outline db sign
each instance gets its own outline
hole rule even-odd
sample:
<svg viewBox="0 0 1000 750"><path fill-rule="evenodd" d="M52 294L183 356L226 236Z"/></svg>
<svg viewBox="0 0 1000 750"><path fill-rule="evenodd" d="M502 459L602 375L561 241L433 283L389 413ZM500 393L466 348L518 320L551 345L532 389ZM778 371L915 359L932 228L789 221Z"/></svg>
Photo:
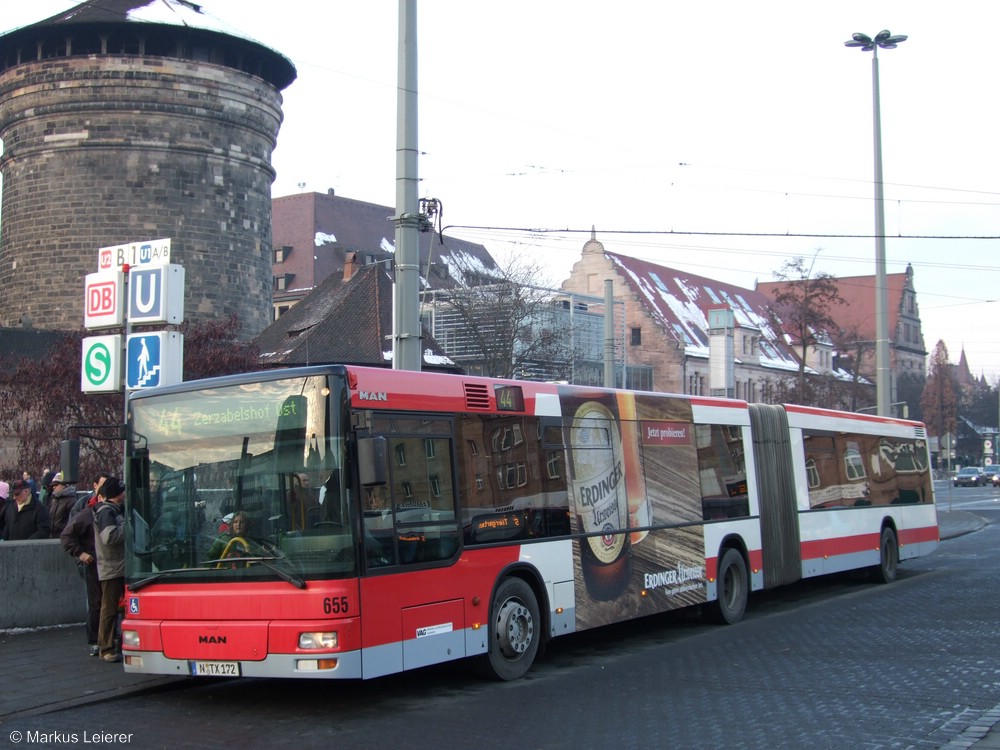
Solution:
<svg viewBox="0 0 1000 750"><path fill-rule="evenodd" d="M86 393L99 393L120 392L122 388L121 370L122 350L122 336L117 334L84 338L82 350L81 390Z"/></svg>
<svg viewBox="0 0 1000 750"><path fill-rule="evenodd" d="M123 326L124 316L124 275L120 269L108 272L91 274L86 275L84 327L88 330Z"/></svg>

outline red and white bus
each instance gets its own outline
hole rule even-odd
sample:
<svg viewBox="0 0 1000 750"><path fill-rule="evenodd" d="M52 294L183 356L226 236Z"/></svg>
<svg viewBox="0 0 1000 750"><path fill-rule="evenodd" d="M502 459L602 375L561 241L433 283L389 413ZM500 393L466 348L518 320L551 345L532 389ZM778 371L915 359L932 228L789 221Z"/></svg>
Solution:
<svg viewBox="0 0 1000 750"><path fill-rule="evenodd" d="M742 401L346 366L325 366L232 376L134 393L129 402L130 452L123 652L126 671L157 674L365 679L471 656L501 680L523 676L546 639L662 611L699 604L730 624L742 618L750 592L839 571L867 569L883 583L895 579L898 562L932 552L939 538L925 431L920 423L805 407L750 404Z"/></svg>

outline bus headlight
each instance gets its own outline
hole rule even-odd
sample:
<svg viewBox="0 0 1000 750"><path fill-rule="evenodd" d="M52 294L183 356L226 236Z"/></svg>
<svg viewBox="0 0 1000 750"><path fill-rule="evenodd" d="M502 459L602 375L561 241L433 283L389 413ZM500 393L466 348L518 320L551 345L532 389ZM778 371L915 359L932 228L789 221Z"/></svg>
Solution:
<svg viewBox="0 0 1000 750"><path fill-rule="evenodd" d="M338 640L337 631L331 632L308 632L300 633L299 637L298 646L302 649L332 649L338 647Z"/></svg>
<svg viewBox="0 0 1000 750"><path fill-rule="evenodd" d="M140 648L140 638L137 631L127 630L122 631L122 641L123 645L131 648L138 649Z"/></svg>

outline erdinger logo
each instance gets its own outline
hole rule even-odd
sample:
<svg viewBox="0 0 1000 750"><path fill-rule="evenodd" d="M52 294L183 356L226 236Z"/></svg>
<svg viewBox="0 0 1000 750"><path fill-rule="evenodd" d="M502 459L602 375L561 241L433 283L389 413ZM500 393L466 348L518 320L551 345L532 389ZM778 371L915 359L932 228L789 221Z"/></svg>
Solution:
<svg viewBox="0 0 1000 750"><path fill-rule="evenodd" d="M198 640L198 644L227 644L227 636L203 635L199 635Z"/></svg>
<svg viewBox="0 0 1000 750"><path fill-rule="evenodd" d="M359 391L358 398L363 401L375 401L388 402L387 392Z"/></svg>

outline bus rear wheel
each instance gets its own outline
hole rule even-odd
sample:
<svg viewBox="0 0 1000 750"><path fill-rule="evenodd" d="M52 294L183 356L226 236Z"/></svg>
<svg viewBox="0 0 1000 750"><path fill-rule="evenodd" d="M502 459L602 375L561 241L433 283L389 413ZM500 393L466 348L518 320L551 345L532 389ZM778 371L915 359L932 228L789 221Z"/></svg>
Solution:
<svg viewBox="0 0 1000 750"><path fill-rule="evenodd" d="M521 579L511 577L503 580L497 589L492 601L488 652L482 659L487 674L503 681L519 679L529 670L539 649L541 620L537 600L531 587Z"/></svg>
<svg viewBox="0 0 1000 750"><path fill-rule="evenodd" d="M748 602L749 588L746 563L741 553L733 548L728 548L722 553L717 572L717 598L710 611L716 621L725 624L735 624L742 619Z"/></svg>
<svg viewBox="0 0 1000 750"><path fill-rule="evenodd" d="M891 583L897 578L897 567L899 559L899 549L896 534L891 527L886 526L882 530L880 538L880 560L879 564L869 569L872 579L879 583Z"/></svg>

